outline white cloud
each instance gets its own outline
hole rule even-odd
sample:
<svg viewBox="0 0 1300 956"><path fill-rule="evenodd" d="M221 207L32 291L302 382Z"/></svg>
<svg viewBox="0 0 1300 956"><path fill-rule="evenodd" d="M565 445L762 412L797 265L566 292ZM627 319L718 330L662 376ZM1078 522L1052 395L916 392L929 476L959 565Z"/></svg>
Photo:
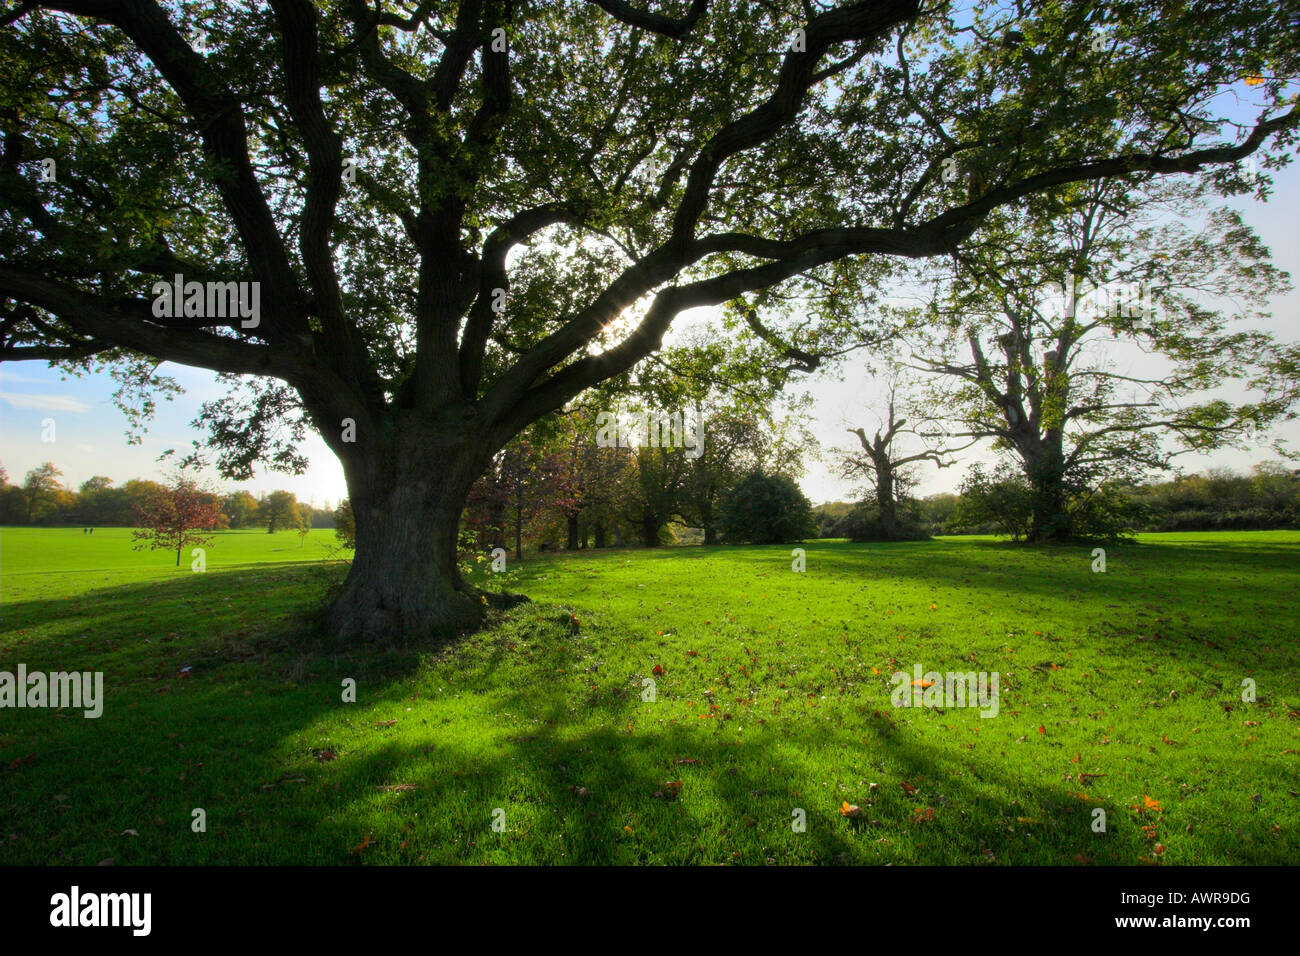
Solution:
<svg viewBox="0 0 1300 956"><path fill-rule="evenodd" d="M16 407L40 409L54 411L78 413L89 411L91 406L83 402L65 396L51 395L37 395L6 392L0 392L0 397Z"/></svg>
<svg viewBox="0 0 1300 956"><path fill-rule="evenodd" d="M18 374L6 369L0 369L0 380L13 383L46 384L52 384L52 379L49 377L36 377Z"/></svg>

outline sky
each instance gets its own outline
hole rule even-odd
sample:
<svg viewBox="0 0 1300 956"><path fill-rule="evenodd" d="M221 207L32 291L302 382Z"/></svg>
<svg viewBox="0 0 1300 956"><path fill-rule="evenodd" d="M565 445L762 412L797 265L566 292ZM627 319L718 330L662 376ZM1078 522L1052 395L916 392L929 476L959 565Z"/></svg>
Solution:
<svg viewBox="0 0 1300 956"><path fill-rule="evenodd" d="M106 373L70 379L36 361L0 365L0 459L12 482L19 483L28 470L50 460L63 472L63 484L74 488L93 476L105 475L118 485L132 478L165 479L169 468L157 458L168 449L188 452L191 441L204 438L203 432L190 426L202 403L223 393L214 373L165 363L159 372L174 377L186 391L171 401L161 403L140 444L127 444L126 419L111 401L117 386ZM806 379L795 386L813 395L811 430L826 452L853 442L846 429L861 426L874 431L883 392L871 373L878 360L862 352L831 374ZM1242 196L1233 202L1272 250L1277 265L1300 278L1300 202L1300 163L1273 173L1275 191L1267 204ZM259 471L251 482L229 483L212 473L207 477L216 486L246 488L257 495L284 488L317 507L333 506L347 494L341 466L324 442L313 433L302 446L311 464L302 476ZM855 484L838 478L828 453L821 461L809 458L801 486L811 501L850 500ZM1254 463L1277 458L1268 448L1222 450L1209 455L1180 457L1180 467L1189 473L1220 466L1246 472ZM919 472L918 495L955 490L969 464L993 457L979 446L964 452L956 466L941 470L926 463ZM1300 292L1293 291L1271 302L1272 320L1267 329L1286 342L1300 338ZM1300 449L1300 422L1292 422L1278 433Z"/></svg>

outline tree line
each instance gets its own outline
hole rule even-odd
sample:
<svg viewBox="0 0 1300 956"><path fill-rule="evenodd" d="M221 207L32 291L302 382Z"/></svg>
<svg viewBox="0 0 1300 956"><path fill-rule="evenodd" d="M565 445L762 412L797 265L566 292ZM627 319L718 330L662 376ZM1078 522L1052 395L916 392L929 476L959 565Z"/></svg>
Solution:
<svg viewBox="0 0 1300 956"><path fill-rule="evenodd" d="M1113 540L1142 532L1300 529L1300 471L1280 462L1262 462L1243 475L1226 468L1212 468L1203 473L1147 482L1114 481L1068 493L1064 505L1079 539ZM1002 463L991 470L981 465L971 467L957 494L941 493L919 498L906 497L894 503L905 538L939 534L1001 534L1020 540L1032 539L1035 501L1034 488L1027 475ZM876 540L884 538L876 502L836 502L820 504L813 509L819 537Z"/></svg>
<svg viewBox="0 0 1300 956"><path fill-rule="evenodd" d="M140 514L173 492L169 486L149 479L131 479L117 486L108 476L94 476L73 489L62 484L63 472L50 461L28 471L21 484L10 484L8 472L0 465L0 525L47 526L140 526ZM246 490L220 492L200 490L195 494L202 503L216 505L216 529L266 529L268 533L305 528L333 528L335 511L298 501L294 492L279 490L258 497Z"/></svg>

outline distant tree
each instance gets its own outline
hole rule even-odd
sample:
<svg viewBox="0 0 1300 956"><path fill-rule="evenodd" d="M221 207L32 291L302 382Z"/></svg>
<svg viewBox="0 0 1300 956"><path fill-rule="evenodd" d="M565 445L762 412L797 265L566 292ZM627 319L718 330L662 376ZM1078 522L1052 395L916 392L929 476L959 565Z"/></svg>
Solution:
<svg viewBox="0 0 1300 956"><path fill-rule="evenodd" d="M722 528L729 541L740 541L758 544L796 542L815 535L817 530L810 503L793 479L782 475L770 475L754 472L737 484L723 501L721 511Z"/></svg>
<svg viewBox="0 0 1300 956"><path fill-rule="evenodd" d="M923 461L931 461L943 469L952 463L952 454L960 449L935 448L933 441L918 450L902 450L899 440L902 435L917 435L917 428L908 426L908 420L897 407L898 384L891 381L888 392L887 409L880 426L869 440L863 427L848 429L858 439L862 450L845 453L840 460L842 477L868 477L873 485L866 496L868 504L873 505L876 512L875 521L870 523L870 532L865 525L854 538L868 537L889 540L917 536L914 521L906 531L900 523L899 506L910 499L910 492L916 480L912 466ZM962 449L974 443L969 441Z"/></svg>
<svg viewBox="0 0 1300 956"><path fill-rule="evenodd" d="M111 513L111 520L105 521L106 525L128 526L136 523L139 508L145 506L158 494L166 491L166 486L151 480L132 479L125 482L121 488L122 497L114 502L114 509Z"/></svg>
<svg viewBox="0 0 1300 956"><path fill-rule="evenodd" d="M235 529L250 528L258 524L258 501L251 493L245 490L241 490L224 495L221 499L221 507L230 522L230 527Z"/></svg>
<svg viewBox="0 0 1300 956"><path fill-rule="evenodd" d="M682 516L685 484L692 463L686 458L682 449L644 446L635 449L633 455L635 463L635 478L630 487L632 492L626 499L625 518L637 528L645 547L656 547L660 545L663 530L671 520Z"/></svg>
<svg viewBox="0 0 1300 956"><path fill-rule="evenodd" d="M259 505L259 520L266 525L269 533L298 527L300 523L299 505L294 494L288 491L274 491Z"/></svg>
<svg viewBox="0 0 1300 956"><path fill-rule="evenodd" d="M222 515L215 497L203 488L192 478L179 472L169 485L151 496L146 503L137 507L137 522L140 527L133 534L136 549L176 550L176 566L180 565L182 553L189 546L207 546L211 540L211 531L217 526Z"/></svg>
<svg viewBox="0 0 1300 956"><path fill-rule="evenodd" d="M992 440L994 448L1014 455L1034 494L1029 538L1036 541L1081 535L1071 524L1070 503L1108 483L1134 480L1150 470L1169 468L1174 455L1244 445L1295 416L1300 397L1300 346L1279 342L1265 330L1269 297L1290 289L1290 277L1272 264L1269 250L1235 209L1210 207L1207 187L1193 183L1137 177L1073 187L1059 195L995 214L978 238L920 268L936 292L926 305L897 311L912 323L913 366L933 375L928 404L949 419L952 435ZM1248 397L1239 405L1213 393L1229 383ZM1134 370L1119 363L1125 351L1146 356Z"/></svg>
<svg viewBox="0 0 1300 956"><path fill-rule="evenodd" d="M27 506L26 495L20 486L7 484L0 491L0 525L20 524L26 522Z"/></svg>
<svg viewBox="0 0 1300 956"><path fill-rule="evenodd" d="M52 462L46 462L36 468L28 471L25 477L24 490L26 510L25 523L30 524L53 520L57 515L58 494L62 489L58 479L64 475Z"/></svg>

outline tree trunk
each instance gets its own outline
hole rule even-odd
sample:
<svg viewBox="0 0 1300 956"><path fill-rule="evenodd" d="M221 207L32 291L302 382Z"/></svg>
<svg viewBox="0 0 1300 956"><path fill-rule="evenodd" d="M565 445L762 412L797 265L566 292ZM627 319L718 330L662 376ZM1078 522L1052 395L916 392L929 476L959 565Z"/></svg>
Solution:
<svg viewBox="0 0 1300 956"><path fill-rule="evenodd" d="M1062 449L1048 442L1045 447L1037 450L1026 459L1026 470L1032 491L1032 509L1028 540L1038 543L1069 538L1071 531L1068 510Z"/></svg>
<svg viewBox="0 0 1300 956"><path fill-rule="evenodd" d="M567 516L567 546L568 550L577 550L579 547L579 517L578 513L574 513Z"/></svg>
<svg viewBox="0 0 1300 956"><path fill-rule="evenodd" d="M875 466L877 493L877 502L882 536L888 540L895 540L898 536L895 498L892 465L887 459L883 463L878 459Z"/></svg>
<svg viewBox="0 0 1300 956"><path fill-rule="evenodd" d="M704 534L704 545L713 545L717 543L717 529L714 517L711 496L707 493L698 500L698 508Z"/></svg>
<svg viewBox="0 0 1300 956"><path fill-rule="evenodd" d="M642 532L643 542L646 547L657 547L659 544L659 523L658 516L652 512L648 511L644 511L642 517Z"/></svg>
<svg viewBox="0 0 1300 956"><path fill-rule="evenodd" d="M604 549L606 546L606 530L603 521L597 524L594 530L594 546L598 549Z"/></svg>
<svg viewBox="0 0 1300 956"><path fill-rule="evenodd" d="M515 553L516 561L522 562L523 558L522 553L522 505L518 505L515 510Z"/></svg>
<svg viewBox="0 0 1300 956"><path fill-rule="evenodd" d="M356 522L356 550L350 571L329 612L329 628L338 641L402 642L449 635L480 623L484 608L483 597L465 585L457 569L457 545L460 518L470 486L485 468L491 452L481 440L463 432L458 436L443 423L395 429L383 447L366 449L350 455L344 466Z"/></svg>
<svg viewBox="0 0 1300 956"><path fill-rule="evenodd" d="M493 548L499 547L505 549L505 506L503 501L494 501L489 507L489 527L491 534L491 544Z"/></svg>

